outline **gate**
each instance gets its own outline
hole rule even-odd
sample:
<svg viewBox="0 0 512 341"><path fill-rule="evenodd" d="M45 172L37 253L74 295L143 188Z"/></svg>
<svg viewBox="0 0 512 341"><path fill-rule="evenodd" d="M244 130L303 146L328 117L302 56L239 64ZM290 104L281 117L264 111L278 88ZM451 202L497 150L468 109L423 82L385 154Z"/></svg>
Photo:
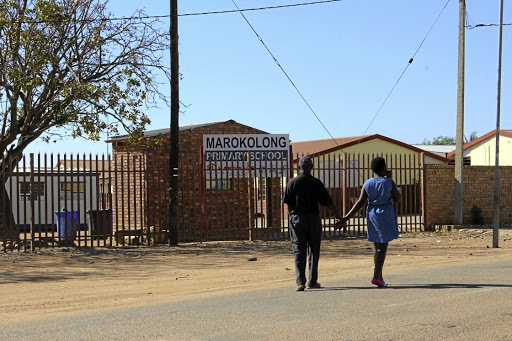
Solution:
<svg viewBox="0 0 512 341"><path fill-rule="evenodd" d="M359 198L365 180L375 176L370 168L371 160L379 155L385 159L388 167L392 172L392 177L401 194L401 200L395 204L395 208L400 232L424 231L423 190L423 163L418 155L410 154L369 154L343 153L337 160L327 155L316 159L314 173L326 186L337 206L345 215ZM350 219L347 225L347 233L357 235L366 233L365 205L357 215ZM322 212L324 219L328 218L328 223L324 225L324 235L336 234L330 226L330 220L327 216L325 208Z"/></svg>

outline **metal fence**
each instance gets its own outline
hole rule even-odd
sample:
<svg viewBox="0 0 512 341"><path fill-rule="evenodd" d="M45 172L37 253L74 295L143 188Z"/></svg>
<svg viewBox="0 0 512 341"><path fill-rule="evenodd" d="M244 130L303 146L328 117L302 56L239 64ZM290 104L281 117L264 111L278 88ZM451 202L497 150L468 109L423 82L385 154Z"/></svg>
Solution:
<svg viewBox="0 0 512 341"><path fill-rule="evenodd" d="M0 218L0 241L3 251L32 251L42 248L71 245L81 247L96 247L168 243L168 156L163 154L119 153L113 157L103 156L30 155L19 160L17 169L0 168L0 179L5 179L4 189L0 194L2 209ZM186 155L180 159L178 224L180 242L196 242L216 240L251 240L258 239L275 240L288 238L288 214L286 206L281 203L282 195L289 179L296 174L296 169L287 165L274 169L263 169L259 163L248 163L241 169L236 169L227 163L220 172L209 172L196 156ZM373 155L361 154L343 154L337 157L324 156L315 158L314 175L324 182L338 208L347 213L359 196L365 179L374 176L369 167ZM411 155L384 155L402 195L402 200L395 206L401 232L424 230L423 189L423 169L419 158ZM324 237L336 237L343 233L362 235L367 231L364 211L350 220L345 231L334 230L334 219L326 209L321 208Z"/></svg>
<svg viewBox="0 0 512 341"><path fill-rule="evenodd" d="M424 209L423 200L424 194L423 167L424 163L418 155L406 154L383 154L377 155L365 154L348 154L344 153L340 161L341 166L339 170L341 177L341 196L343 212L347 212L358 199L365 180L374 176L370 166L372 159L377 156L385 157L388 168L392 173L392 177L398 188L401 194L401 200L395 204L395 210L397 217L400 232L405 232L420 231L424 230ZM348 228L349 232L361 234L366 232L365 206L358 216L353 218L349 221ZM339 187L335 186L332 190L337 191ZM326 179L328 184L332 179Z"/></svg>

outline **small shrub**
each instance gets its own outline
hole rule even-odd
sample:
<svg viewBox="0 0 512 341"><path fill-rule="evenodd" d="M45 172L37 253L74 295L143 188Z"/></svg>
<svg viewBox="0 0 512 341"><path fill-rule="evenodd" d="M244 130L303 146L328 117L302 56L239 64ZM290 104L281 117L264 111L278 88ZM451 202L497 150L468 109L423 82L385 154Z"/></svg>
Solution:
<svg viewBox="0 0 512 341"><path fill-rule="evenodd" d="M482 215L482 211L478 206L474 205L473 205L471 210L472 216L472 223L475 224L479 225L484 223L484 219Z"/></svg>

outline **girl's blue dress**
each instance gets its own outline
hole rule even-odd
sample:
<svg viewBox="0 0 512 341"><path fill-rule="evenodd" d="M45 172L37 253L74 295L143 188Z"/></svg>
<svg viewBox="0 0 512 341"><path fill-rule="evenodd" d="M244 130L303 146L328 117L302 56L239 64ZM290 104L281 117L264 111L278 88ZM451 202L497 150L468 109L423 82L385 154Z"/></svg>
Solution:
<svg viewBox="0 0 512 341"><path fill-rule="evenodd" d="M367 218L368 236L368 241L379 243L386 243L397 238L398 236L398 226L391 193L393 181L391 178L379 177L366 180L364 184L364 187L368 196L368 204L366 214Z"/></svg>

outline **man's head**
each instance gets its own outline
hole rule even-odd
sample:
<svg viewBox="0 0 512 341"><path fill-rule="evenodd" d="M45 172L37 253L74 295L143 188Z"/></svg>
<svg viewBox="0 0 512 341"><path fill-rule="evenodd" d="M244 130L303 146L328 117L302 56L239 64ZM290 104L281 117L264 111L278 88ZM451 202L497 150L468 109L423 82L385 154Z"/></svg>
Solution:
<svg viewBox="0 0 512 341"><path fill-rule="evenodd" d="M383 176L386 174L387 168L386 163L384 158L380 157L375 157L371 162L371 167L372 171L378 175Z"/></svg>
<svg viewBox="0 0 512 341"><path fill-rule="evenodd" d="M307 155L301 157L298 164L300 169L304 172L309 173L310 173L313 167L313 162L311 158Z"/></svg>

